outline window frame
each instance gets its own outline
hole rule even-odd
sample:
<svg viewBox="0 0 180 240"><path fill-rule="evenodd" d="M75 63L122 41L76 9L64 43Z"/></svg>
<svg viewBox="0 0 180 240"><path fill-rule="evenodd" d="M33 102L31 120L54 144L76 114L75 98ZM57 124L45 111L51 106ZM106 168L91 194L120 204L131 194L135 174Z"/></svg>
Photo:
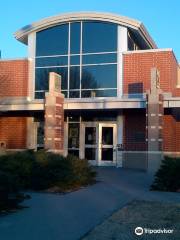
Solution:
<svg viewBox="0 0 180 240"><path fill-rule="evenodd" d="M118 84L117 82L116 87L117 88L108 88L82 89L82 69L84 66L88 66L109 65L115 65L117 66L116 77L116 81L118 82L118 29L119 24L115 24L117 29L117 42L116 51L108 52L101 52L83 53L82 51L83 39L82 34L83 36L83 23L87 21L85 20L86 21L81 20L83 21L73 21L65 23L62 23L62 25L67 24L68 26L69 31L68 40L68 54L55 55L43 56L35 56L35 60L40 58L55 57L67 57L68 59L68 63L67 65L51 66L43 66L39 67L35 65L35 71L39 68L59 68L66 67L68 68L67 85L67 90L62 90L62 93L65 92L67 93L67 99L71 99L70 95L70 91L79 91L79 95L78 99L82 99L82 91L89 90L116 90L116 95L112 97L117 97L118 95ZM71 34L70 30L73 23L80 23L80 53L75 54L71 54L70 52L71 46ZM113 62L91 63L83 64L82 60L83 56L94 55L104 55L106 54L117 54L117 58L116 62L112 63ZM80 84L79 89L70 89L70 71L71 67L76 67L76 66L80 68ZM79 56L80 58L80 64L72 64L71 66L70 61L72 56ZM45 92L48 90L36 90L36 87L34 91L34 96L40 92ZM101 23L113 24L114 23L103 21L99 21ZM109 98L109 96L105 96L107 97L101 96L103 97L94 97L97 98ZM90 22L91 22L91 20L87 20ZM36 99L38 98L33 97ZM94 21L97 22L99 22L98 21Z"/></svg>

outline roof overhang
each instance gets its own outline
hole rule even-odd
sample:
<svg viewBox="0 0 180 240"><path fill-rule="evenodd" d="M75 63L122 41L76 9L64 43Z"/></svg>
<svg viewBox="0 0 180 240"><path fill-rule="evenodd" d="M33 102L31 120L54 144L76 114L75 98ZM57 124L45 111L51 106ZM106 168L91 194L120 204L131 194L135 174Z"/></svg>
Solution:
<svg viewBox="0 0 180 240"><path fill-rule="evenodd" d="M68 22L74 21L89 20L102 21L115 23L120 25L125 26L135 31L147 42L150 48L157 48L156 44L155 43L151 37L143 24L139 21L129 18L115 14L106 13L92 12L79 12L77 13L73 13L63 14L51 17L46 18L28 25L19 30L14 33L15 38L20 41L26 44L27 44L28 40L28 35L33 32L37 32L47 28L50 27Z"/></svg>
<svg viewBox="0 0 180 240"><path fill-rule="evenodd" d="M98 99L89 99L83 98L85 99L65 99L64 104L64 110L98 110L127 109L145 109L146 107L146 99L142 98L133 98L135 99L129 98L131 99L125 98L120 98ZM11 111L43 111L45 106L45 104L44 100L31 100L27 98L4 98L6 99L1 99L0 104L0 111L1 113ZM163 107L166 108L180 108L180 97L165 97L163 103Z"/></svg>

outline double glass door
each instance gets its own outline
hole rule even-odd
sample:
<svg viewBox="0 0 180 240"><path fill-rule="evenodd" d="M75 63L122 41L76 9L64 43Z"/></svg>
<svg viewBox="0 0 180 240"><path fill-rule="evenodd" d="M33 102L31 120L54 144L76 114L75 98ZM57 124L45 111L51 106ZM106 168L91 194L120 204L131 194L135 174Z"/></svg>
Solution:
<svg viewBox="0 0 180 240"><path fill-rule="evenodd" d="M116 154L115 149L117 142L117 133L116 124L106 123L85 123L84 128L84 157L92 163L92 164L97 165L113 165L116 161Z"/></svg>

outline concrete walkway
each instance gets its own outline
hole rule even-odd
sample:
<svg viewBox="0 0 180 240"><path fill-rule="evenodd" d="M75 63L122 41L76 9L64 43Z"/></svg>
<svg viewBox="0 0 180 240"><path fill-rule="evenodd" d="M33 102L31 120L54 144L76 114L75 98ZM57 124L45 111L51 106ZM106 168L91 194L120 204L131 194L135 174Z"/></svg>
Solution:
<svg viewBox="0 0 180 240"><path fill-rule="evenodd" d="M6 216L0 217L0 239L5 240L74 240L79 239L86 233L99 224L116 210L122 207L132 200L137 199L152 200L170 202L180 202L180 193L149 192L148 188L152 180L146 173L138 171L112 168L98 168L98 179L101 181L94 185L69 194L63 195L36 193L31 193L32 199L25 201L25 205L30 207Z"/></svg>

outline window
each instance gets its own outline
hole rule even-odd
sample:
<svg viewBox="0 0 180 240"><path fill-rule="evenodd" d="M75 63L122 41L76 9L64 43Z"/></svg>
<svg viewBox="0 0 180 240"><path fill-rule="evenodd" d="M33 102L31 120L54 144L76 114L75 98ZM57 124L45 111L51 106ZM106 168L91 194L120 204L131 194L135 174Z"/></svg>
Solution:
<svg viewBox="0 0 180 240"><path fill-rule="evenodd" d="M136 39L133 35L133 33L132 35L129 31L128 34L128 50L131 50L129 51L134 50L139 50L140 48L139 47Z"/></svg>
<svg viewBox="0 0 180 240"><path fill-rule="evenodd" d="M79 134L80 124L78 123L69 123L68 134L68 153L71 154L72 154L79 157Z"/></svg>
<svg viewBox="0 0 180 240"><path fill-rule="evenodd" d="M82 90L81 93L81 97L83 98L98 97L113 97L117 96L117 90L113 89L113 90L111 89L107 89L109 90Z"/></svg>
<svg viewBox="0 0 180 240"><path fill-rule="evenodd" d="M95 54L87 55L83 55L82 60L83 64L92 64L107 63L116 63L117 61L117 54L113 53L114 54Z"/></svg>
<svg viewBox="0 0 180 240"><path fill-rule="evenodd" d="M62 92L67 98L104 97L110 97L117 96L117 25L112 23L93 21L84 21L80 22L69 22L69 23L56 26L37 32L36 37L35 86L35 98L43 99L45 95L45 91L48 91L49 72L55 72L61 75L62 79Z"/></svg>
<svg viewBox="0 0 180 240"><path fill-rule="evenodd" d="M71 29L71 33L70 46L70 53L72 54L76 54L80 53L80 38L81 28L80 23L78 23L74 22L76 23L71 23L70 25Z"/></svg>
<svg viewBox="0 0 180 240"><path fill-rule="evenodd" d="M71 67L70 70L70 89L79 89L80 87L80 67L78 67L74 66L76 67Z"/></svg>
<svg viewBox="0 0 180 240"><path fill-rule="evenodd" d="M40 68L36 69L36 90L48 90L48 85L49 73L51 72L55 72L61 75L62 75L62 90L68 89L67 88L67 79L68 71L67 67L57 67L55 68Z"/></svg>
<svg viewBox="0 0 180 240"><path fill-rule="evenodd" d="M117 49L117 28L116 24L112 24L103 22L84 22L83 27L83 31L82 35L83 39L83 53L87 53L104 52L109 52L116 51Z"/></svg>
<svg viewBox="0 0 180 240"><path fill-rule="evenodd" d="M129 51L134 50L135 50L135 48L134 44L135 46L134 42L130 36L128 36L128 50L131 50Z"/></svg>
<svg viewBox="0 0 180 240"><path fill-rule="evenodd" d="M82 89L87 89L106 88L116 88L117 84L117 77L116 75L117 69L116 65L98 65L94 66L83 66L82 71Z"/></svg>
<svg viewBox="0 0 180 240"><path fill-rule="evenodd" d="M49 28L41 31L36 34L36 56L43 56L56 55L60 55L67 54L68 52L68 24L63 24L65 25L61 25Z"/></svg>
<svg viewBox="0 0 180 240"><path fill-rule="evenodd" d="M66 56L62 56L64 57L50 57L36 58L36 67L40 67L53 66L59 66L68 65L68 57Z"/></svg>
<svg viewBox="0 0 180 240"><path fill-rule="evenodd" d="M70 65L80 65L80 55L74 55L76 56L72 55L74 56L70 56Z"/></svg>

